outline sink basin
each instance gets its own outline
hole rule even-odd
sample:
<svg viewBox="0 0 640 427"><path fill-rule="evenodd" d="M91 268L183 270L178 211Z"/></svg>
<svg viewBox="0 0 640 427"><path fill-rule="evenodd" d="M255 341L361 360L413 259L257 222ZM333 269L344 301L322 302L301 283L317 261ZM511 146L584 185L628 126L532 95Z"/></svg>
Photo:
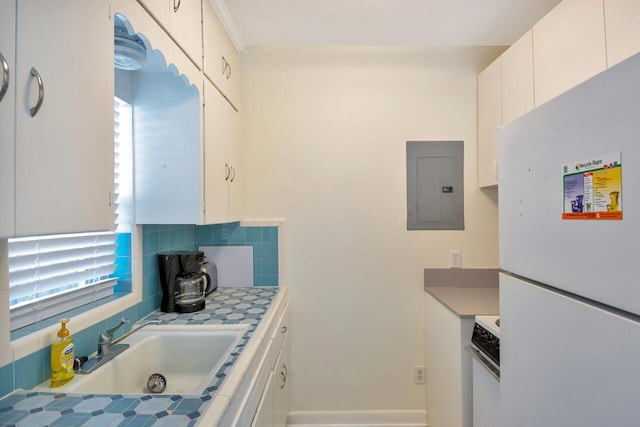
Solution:
<svg viewBox="0 0 640 427"><path fill-rule="evenodd" d="M84 375L76 375L68 385L51 389L48 381L38 386L36 390L70 393L123 394L148 394L147 381L152 374L161 373L166 379L166 388L161 394L179 394L183 395L200 394L208 385L247 329L246 325L158 325L146 327L134 333L121 342L129 344L129 348L90 374Z"/></svg>

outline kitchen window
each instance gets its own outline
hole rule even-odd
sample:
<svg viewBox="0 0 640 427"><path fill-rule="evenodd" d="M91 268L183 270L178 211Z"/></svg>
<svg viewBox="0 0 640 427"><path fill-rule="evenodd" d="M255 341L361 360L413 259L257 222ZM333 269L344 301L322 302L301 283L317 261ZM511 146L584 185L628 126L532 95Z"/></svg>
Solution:
<svg viewBox="0 0 640 427"><path fill-rule="evenodd" d="M116 97L114 107L114 141L115 161L114 165L115 231L25 237L8 239L9 267L9 288L11 331L27 326L113 295L118 279L112 274L116 271L118 233L131 233L132 165L131 106ZM117 262L131 259L124 257ZM127 247L123 252L129 252Z"/></svg>

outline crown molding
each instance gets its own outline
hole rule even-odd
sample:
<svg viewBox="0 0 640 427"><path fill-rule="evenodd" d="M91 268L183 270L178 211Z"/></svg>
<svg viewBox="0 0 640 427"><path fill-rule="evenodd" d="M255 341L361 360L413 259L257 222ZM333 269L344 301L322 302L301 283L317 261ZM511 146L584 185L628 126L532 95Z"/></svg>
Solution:
<svg viewBox="0 0 640 427"><path fill-rule="evenodd" d="M231 15L228 10L224 1L225 0L209 0L222 24L235 47L238 52L242 51L246 46Z"/></svg>

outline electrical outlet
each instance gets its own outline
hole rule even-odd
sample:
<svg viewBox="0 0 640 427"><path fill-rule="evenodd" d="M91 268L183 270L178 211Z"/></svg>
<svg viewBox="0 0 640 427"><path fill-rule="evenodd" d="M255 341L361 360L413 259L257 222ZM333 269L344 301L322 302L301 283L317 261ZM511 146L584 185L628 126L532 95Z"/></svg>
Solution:
<svg viewBox="0 0 640 427"><path fill-rule="evenodd" d="M418 365L414 367L414 383L417 384L424 384L425 382L425 377L424 366Z"/></svg>
<svg viewBox="0 0 640 427"><path fill-rule="evenodd" d="M450 250L450 267L453 268L461 268L461 250Z"/></svg>

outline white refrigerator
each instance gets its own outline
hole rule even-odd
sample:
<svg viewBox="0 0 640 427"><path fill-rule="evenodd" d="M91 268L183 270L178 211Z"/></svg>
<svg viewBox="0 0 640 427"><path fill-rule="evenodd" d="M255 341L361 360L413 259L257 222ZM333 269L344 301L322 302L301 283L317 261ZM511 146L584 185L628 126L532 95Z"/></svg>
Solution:
<svg viewBox="0 0 640 427"><path fill-rule="evenodd" d="M640 56L636 55L543 105L499 130L500 177L499 182L500 263L501 371L501 427L619 427L640 426Z"/></svg>

